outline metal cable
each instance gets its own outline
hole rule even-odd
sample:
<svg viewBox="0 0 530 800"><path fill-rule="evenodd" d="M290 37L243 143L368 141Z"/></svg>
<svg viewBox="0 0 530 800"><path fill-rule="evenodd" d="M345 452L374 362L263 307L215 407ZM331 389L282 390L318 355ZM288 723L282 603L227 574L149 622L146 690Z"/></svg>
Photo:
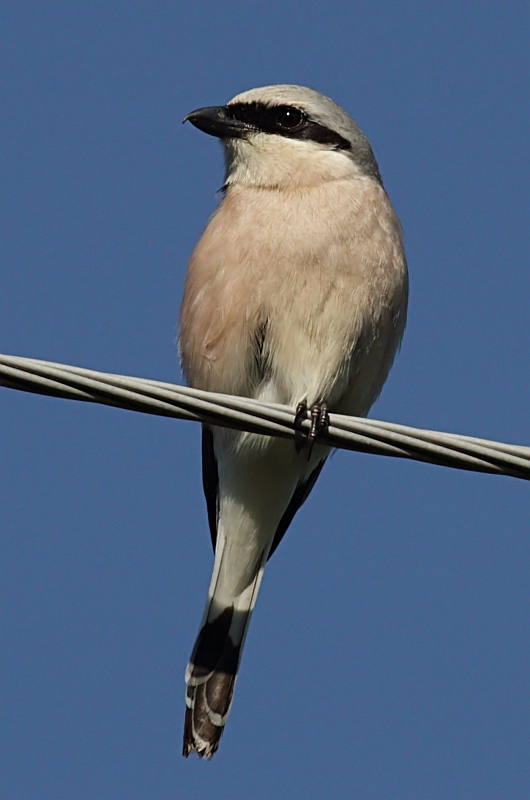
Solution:
<svg viewBox="0 0 530 800"><path fill-rule="evenodd" d="M295 438L294 409L285 406L260 402L246 398L207 392L162 382L94 371L46 361L5 355L0 355L0 386L64 398L98 403L146 413L208 423L267 435ZM530 480L530 447L511 445L466 436L419 429L391 423L330 413L330 424L326 433L319 435L318 441L331 447L414 460L460 469L506 475ZM301 424L302 430L309 431L310 423L308 419Z"/></svg>

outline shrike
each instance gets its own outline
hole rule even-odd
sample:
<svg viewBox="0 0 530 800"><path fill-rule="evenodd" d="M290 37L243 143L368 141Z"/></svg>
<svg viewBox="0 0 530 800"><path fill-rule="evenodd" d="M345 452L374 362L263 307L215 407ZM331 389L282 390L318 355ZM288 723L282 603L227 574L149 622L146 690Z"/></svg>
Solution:
<svg viewBox="0 0 530 800"><path fill-rule="evenodd" d="M180 319L180 350L183 369L191 387L290 405L297 420L308 415L313 422L305 443L206 426L202 427L203 481L215 558L206 609L186 673L187 688L183 754L210 758L218 746L229 711L242 649L266 563L314 485L330 450L317 440L330 412L365 416L383 387L404 331L407 303L407 271L400 224L387 196L371 146L351 117L329 98L313 90L295 85L276 85L245 91L223 106L196 109L186 117L195 127L222 140L226 165L224 195L190 258Z"/></svg>

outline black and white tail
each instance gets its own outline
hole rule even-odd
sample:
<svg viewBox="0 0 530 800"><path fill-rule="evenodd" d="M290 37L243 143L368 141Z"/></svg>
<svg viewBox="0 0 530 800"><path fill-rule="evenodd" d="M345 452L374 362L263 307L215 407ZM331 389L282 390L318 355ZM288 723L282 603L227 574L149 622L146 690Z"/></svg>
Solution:
<svg viewBox="0 0 530 800"><path fill-rule="evenodd" d="M217 750L230 709L238 669L245 638L263 573L264 563L262 563L250 585L230 605L223 608L215 598L210 599L203 620L186 672L186 709L184 731L183 753L185 757L194 752L201 758L209 759Z"/></svg>
<svg viewBox="0 0 530 800"><path fill-rule="evenodd" d="M197 638L186 674L187 687L183 755L186 757L194 751L202 758L210 758L217 749L230 708L243 643L235 643L231 635L231 626L234 616L234 607L225 609L214 621L205 623Z"/></svg>
<svg viewBox="0 0 530 800"><path fill-rule="evenodd" d="M230 709L238 669L246 635L268 557L277 547L299 507L303 504L315 482L328 451L314 454L311 462L288 442L273 440L265 447L246 450L236 447L238 439L225 433L220 446L223 453L225 474L223 496L219 496L219 473L212 428L203 426L203 481L215 558L208 599L200 630L186 672L186 709L183 750L184 757L195 751L200 758L209 759L217 750Z"/></svg>

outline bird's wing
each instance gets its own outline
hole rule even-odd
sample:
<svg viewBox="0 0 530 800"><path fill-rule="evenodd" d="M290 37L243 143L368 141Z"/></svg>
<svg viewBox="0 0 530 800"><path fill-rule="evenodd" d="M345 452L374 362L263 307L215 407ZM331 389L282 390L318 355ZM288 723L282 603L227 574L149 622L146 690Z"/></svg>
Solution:
<svg viewBox="0 0 530 800"><path fill-rule="evenodd" d="M215 549L217 537L217 530L219 510L219 498L218 494L219 480L217 460L215 455L214 448L213 432L209 425L202 425L202 470L203 488L205 496L210 533L213 548Z"/></svg>
<svg viewBox="0 0 530 800"><path fill-rule="evenodd" d="M202 425L202 468L203 486L206 502L208 519L212 544L214 550L216 545L219 508L218 489L219 481L217 460L215 455L213 433L210 425ZM284 513L278 525L269 554L269 559L277 548L291 523L296 513L306 500L312 490L325 462L325 457L303 481L298 484Z"/></svg>
<svg viewBox="0 0 530 800"><path fill-rule="evenodd" d="M317 464L317 465L306 479L302 482L298 484L276 530L272 544L269 553L268 558L270 558L280 543L292 521L296 513L306 500L314 486L317 479L325 463L325 458Z"/></svg>

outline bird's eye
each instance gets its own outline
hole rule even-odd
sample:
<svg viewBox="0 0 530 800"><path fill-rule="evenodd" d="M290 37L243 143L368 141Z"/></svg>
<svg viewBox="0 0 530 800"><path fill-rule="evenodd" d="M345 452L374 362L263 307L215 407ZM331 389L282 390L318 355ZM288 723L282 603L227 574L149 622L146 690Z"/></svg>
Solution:
<svg viewBox="0 0 530 800"><path fill-rule="evenodd" d="M299 109L291 107L283 107L278 110L276 117L276 123L281 129L288 130L292 130L300 126L304 120L304 115Z"/></svg>

